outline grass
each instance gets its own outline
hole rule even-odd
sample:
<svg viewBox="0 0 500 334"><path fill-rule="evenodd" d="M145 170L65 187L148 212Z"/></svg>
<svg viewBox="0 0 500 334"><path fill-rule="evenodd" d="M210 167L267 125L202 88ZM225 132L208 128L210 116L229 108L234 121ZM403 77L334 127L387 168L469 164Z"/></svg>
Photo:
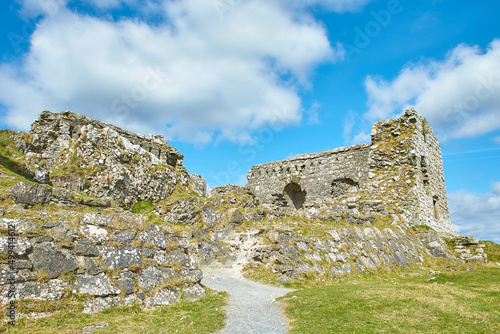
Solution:
<svg viewBox="0 0 500 334"><path fill-rule="evenodd" d="M111 308L95 314L81 314L82 303L74 300L60 308L57 303L46 302L47 306L28 309L24 305L23 312L39 312L50 311L55 313L51 316L39 319L21 319L17 321L15 326L8 326L2 321L0 325L0 331L6 330L10 333L74 333L78 330L104 321L110 325L101 329L91 331L96 334L113 333L213 333L223 328L225 319L224 305L227 294L207 289L207 297L194 302L182 301L173 305L162 307L152 311L144 310L138 305L127 307L119 307Z"/></svg>
<svg viewBox="0 0 500 334"><path fill-rule="evenodd" d="M155 204L150 201L141 201L133 204L131 211L133 213L148 213L152 211L154 209L155 205Z"/></svg>
<svg viewBox="0 0 500 334"><path fill-rule="evenodd" d="M23 165L24 160L24 156L17 148L14 141L10 137L18 133L10 130L0 130L0 171L12 177L11 179L1 180L0 185L4 187L9 187L21 181L32 181L32 178Z"/></svg>
<svg viewBox="0 0 500 334"><path fill-rule="evenodd" d="M403 277L389 273L384 276L364 276L334 283L328 286L309 288L293 292L282 298L285 311L293 328L290 333L496 333L500 331L500 268L481 267L472 271L447 271L435 276L435 280L429 280L430 276L426 275L414 277L406 275Z"/></svg>
<svg viewBox="0 0 500 334"><path fill-rule="evenodd" d="M488 261L491 262L500 262L500 245L492 242L490 241L481 241L481 243L485 244L484 252L488 255Z"/></svg>

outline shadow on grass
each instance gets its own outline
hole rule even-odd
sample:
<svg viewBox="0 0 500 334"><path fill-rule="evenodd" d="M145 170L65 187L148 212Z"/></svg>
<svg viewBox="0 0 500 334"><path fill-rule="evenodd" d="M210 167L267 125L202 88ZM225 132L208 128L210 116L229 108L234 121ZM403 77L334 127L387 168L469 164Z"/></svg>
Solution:
<svg viewBox="0 0 500 334"><path fill-rule="evenodd" d="M4 155L0 154L0 165L11 172L18 175L19 176L28 180L28 181L35 182L34 178L33 180L33 175L25 168L23 164L4 156Z"/></svg>

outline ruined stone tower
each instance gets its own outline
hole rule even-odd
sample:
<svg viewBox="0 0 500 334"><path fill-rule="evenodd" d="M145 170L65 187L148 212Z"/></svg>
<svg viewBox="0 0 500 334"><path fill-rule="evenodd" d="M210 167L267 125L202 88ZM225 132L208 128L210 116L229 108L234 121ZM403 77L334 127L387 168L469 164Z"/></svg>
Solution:
<svg viewBox="0 0 500 334"><path fill-rule="evenodd" d="M378 215L393 215L411 225L425 225L445 235L454 235L448 212L443 166L440 145L427 121L413 109L408 109L400 118L377 122L371 129L371 144L364 144L340 148L319 153L300 155L289 159L253 166L249 172L247 178L250 189L264 204L281 206L301 210L334 210L339 212L357 215L367 220Z"/></svg>

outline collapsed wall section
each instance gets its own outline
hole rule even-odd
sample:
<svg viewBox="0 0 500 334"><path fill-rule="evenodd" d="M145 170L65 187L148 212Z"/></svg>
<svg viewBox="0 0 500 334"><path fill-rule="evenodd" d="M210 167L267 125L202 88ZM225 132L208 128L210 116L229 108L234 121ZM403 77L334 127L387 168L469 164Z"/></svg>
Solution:
<svg viewBox="0 0 500 334"><path fill-rule="evenodd" d="M112 130L121 136L127 139L131 144L140 146L141 148L155 156L161 162L169 165L175 168L177 164L182 162L184 156L173 147L167 144L162 135L149 135L148 137L122 129L114 125L105 123L98 120L94 120L87 116L73 113L68 111L57 113L53 113L49 111L43 111L32 125L30 133L36 137L31 146L30 151L38 153L45 153L46 157L51 156L50 151L58 149L61 145L51 145L54 143L68 141L80 137L82 128L89 125L97 131L101 131L107 128ZM48 161L49 165L53 161Z"/></svg>
<svg viewBox="0 0 500 334"><path fill-rule="evenodd" d="M368 175L368 156L370 148L369 143L350 147L337 149L314 154L305 154L288 159L259 165L252 167L247 176L249 186L252 192L264 203L282 204L293 208L300 209L306 204L314 201L343 195L353 188L363 187Z"/></svg>
<svg viewBox="0 0 500 334"><path fill-rule="evenodd" d="M130 207L136 201L158 201L171 196L177 184L186 187L190 184L195 191L205 194L204 180L200 177L187 172L182 161L183 155L165 141L162 136L146 136L135 134L112 125L70 112L51 113L45 110L32 125L28 142L18 144L26 154L25 165L38 182L48 184L74 192L82 193L95 198L108 198L123 207Z"/></svg>

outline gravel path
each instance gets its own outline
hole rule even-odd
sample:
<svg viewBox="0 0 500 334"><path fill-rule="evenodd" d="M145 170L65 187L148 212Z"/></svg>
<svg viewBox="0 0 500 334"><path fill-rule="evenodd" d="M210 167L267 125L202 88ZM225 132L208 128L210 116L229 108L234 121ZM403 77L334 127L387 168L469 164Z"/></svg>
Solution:
<svg viewBox="0 0 500 334"><path fill-rule="evenodd" d="M282 296L293 290L265 285L245 279L242 275L239 267L232 268L203 268L204 277L202 281L203 284L213 289L226 291L230 294L229 303L226 307L227 315L227 321L226 326L219 334L249 334L253 333L278 334L287 333L288 328L281 314L277 303L272 301L276 298Z"/></svg>

